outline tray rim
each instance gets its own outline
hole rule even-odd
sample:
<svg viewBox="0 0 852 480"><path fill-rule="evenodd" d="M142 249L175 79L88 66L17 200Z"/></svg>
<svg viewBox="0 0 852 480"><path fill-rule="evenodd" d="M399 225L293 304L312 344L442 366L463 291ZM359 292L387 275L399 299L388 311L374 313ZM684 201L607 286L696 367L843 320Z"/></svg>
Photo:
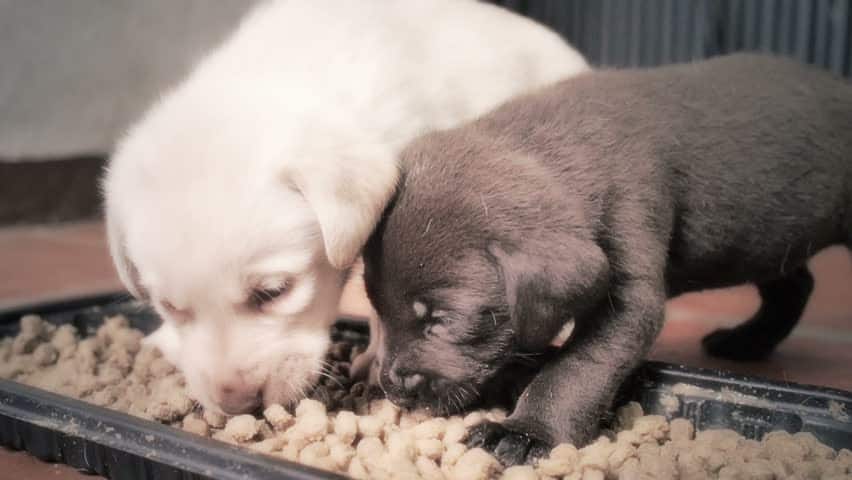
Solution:
<svg viewBox="0 0 852 480"><path fill-rule="evenodd" d="M136 457L143 461L155 462L204 477L229 479L246 478L288 478L312 480L347 478L336 474L252 451L248 448L235 446L209 438L197 436L170 426L147 420L9 380L0 379L0 415L41 428L46 428L56 435L67 435ZM735 374L722 370L680 365L657 361L644 361L637 370L637 378L643 382L649 378L670 376L694 379L695 383L709 383L729 386L732 390L743 392L743 382L752 390L761 389L842 402L852 406L852 393L840 389L766 379L756 376ZM99 294L38 303L29 303L0 309L0 324L15 321L24 314L46 315L133 299L125 292L107 292ZM65 415L78 419L76 432L66 432L43 424L37 415L11 404L21 401L52 408ZM154 458L146 457L139 449L144 447L131 439L152 435L158 440L174 446L180 445L185 452L182 456L174 452ZM101 431L79 427L93 421L99 422L99 427L110 427L127 433L130 438L116 439ZM234 468L229 469L223 459L227 459ZM342 318L341 323L352 323L351 319ZM356 320L361 328L367 327Z"/></svg>

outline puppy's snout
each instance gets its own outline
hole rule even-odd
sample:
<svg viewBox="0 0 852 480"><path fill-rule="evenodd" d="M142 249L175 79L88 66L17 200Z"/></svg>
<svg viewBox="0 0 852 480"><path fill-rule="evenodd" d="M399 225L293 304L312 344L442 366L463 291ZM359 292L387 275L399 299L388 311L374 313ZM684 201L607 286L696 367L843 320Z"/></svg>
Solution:
<svg viewBox="0 0 852 480"><path fill-rule="evenodd" d="M233 415L252 412L261 405L261 387L249 384L242 376L236 376L220 381L215 387L218 405L225 413Z"/></svg>
<svg viewBox="0 0 852 480"><path fill-rule="evenodd" d="M425 375L404 368L400 368L396 363L389 371L389 378L394 386L410 394L418 392L428 383Z"/></svg>

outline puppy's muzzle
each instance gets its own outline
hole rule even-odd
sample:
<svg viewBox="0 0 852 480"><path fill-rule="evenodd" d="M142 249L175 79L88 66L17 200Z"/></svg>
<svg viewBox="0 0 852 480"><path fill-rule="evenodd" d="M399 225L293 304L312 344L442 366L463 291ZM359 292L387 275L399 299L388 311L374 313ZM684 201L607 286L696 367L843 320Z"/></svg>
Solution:
<svg viewBox="0 0 852 480"><path fill-rule="evenodd" d="M218 383L215 388L215 401L226 414L234 415L252 412L261 406L262 400L262 390L257 386L249 384L242 377L238 376Z"/></svg>
<svg viewBox="0 0 852 480"><path fill-rule="evenodd" d="M423 374L417 373L411 373L394 369L389 372L390 379L393 385L409 394L418 392L427 382L426 378Z"/></svg>
<svg viewBox="0 0 852 480"><path fill-rule="evenodd" d="M399 405L409 407L432 403L441 396L442 391L448 387L447 381L442 378L433 376L427 373L414 370L400 365L395 361L392 367L388 369L386 377L388 385L384 389L389 398Z"/></svg>

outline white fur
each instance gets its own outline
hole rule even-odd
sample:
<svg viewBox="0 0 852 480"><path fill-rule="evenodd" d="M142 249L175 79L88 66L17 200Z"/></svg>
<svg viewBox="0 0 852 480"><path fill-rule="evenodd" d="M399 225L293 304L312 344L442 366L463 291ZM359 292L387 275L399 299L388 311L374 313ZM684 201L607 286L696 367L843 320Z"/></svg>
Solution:
<svg viewBox="0 0 852 480"><path fill-rule="evenodd" d="M166 321L150 339L185 373L190 391L208 407L222 406L223 385L241 384L260 393L265 403L291 403L318 377L346 275L395 187L398 175L395 155L406 142L424 131L450 127L481 114L517 93L587 70L586 61L548 29L496 7L465 0L374 0L370 1L284 0L267 3L251 12L227 41L205 58L185 81L169 92L128 133L112 158L104 184L110 247L121 278L133 294L147 297ZM259 311L246 304L251 285L286 285L292 289Z"/></svg>

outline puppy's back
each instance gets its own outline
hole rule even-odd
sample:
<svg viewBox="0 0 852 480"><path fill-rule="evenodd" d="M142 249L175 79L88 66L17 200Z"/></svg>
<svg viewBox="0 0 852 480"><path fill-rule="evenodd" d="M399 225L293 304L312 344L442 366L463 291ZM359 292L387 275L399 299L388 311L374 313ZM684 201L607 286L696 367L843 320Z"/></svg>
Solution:
<svg viewBox="0 0 852 480"><path fill-rule="evenodd" d="M585 195L609 186L621 194L672 199L667 209L655 213L669 216L677 231L670 247L674 265L696 277L715 277L715 270L732 258L746 259L721 284L738 281L750 274L770 277L778 273L778 252L805 258L823 246L838 242L838 229L852 229L850 224L852 203L852 85L828 73L783 58L742 53L698 63L643 70L595 72L567 81L505 107L473 128L501 137L508 137L558 172L561 183Z"/></svg>
<svg viewBox="0 0 852 480"><path fill-rule="evenodd" d="M407 180L400 199L411 212L412 231L424 232L428 218L445 215L461 219L458 225L477 226L479 231L516 230L529 235L531 226L573 221L565 211L583 210L573 216L596 217L604 212L608 196L647 198L647 209L678 227L670 248L679 261L709 275L729 258L747 254L754 264L770 265L777 271L776 253L801 245L802 250L837 241L838 218L850 218L852 171L852 85L829 74L784 58L741 53L698 63L647 69L589 72L514 100L466 127L425 137L411 145L404 155L406 167L416 173ZM747 271L731 272L734 278ZM715 258L722 251L727 259Z"/></svg>

